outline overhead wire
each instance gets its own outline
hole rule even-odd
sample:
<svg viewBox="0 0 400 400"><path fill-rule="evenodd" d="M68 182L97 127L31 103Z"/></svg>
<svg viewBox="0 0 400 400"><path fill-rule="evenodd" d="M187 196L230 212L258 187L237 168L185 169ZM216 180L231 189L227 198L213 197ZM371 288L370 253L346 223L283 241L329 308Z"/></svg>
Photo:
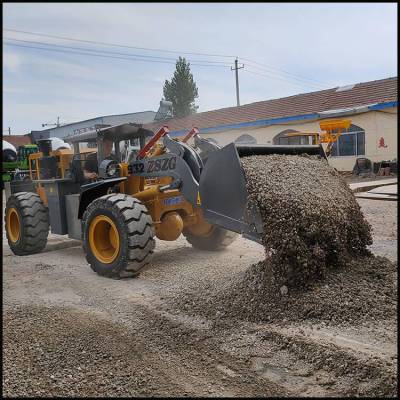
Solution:
<svg viewBox="0 0 400 400"><path fill-rule="evenodd" d="M2 29L5 31L13 32L46 37L59 39L79 42L95 44L99 44L105 46L127 48L149 51L161 52L179 54L201 55L203 56L218 57L235 58L238 56L231 55L215 54L195 52L191 52L171 50L143 47L134 46L118 44L114 43L97 41L89 40L74 38L63 36L55 35L33 32L26 31L13 29Z"/></svg>
<svg viewBox="0 0 400 400"><path fill-rule="evenodd" d="M39 41L23 40L6 37L3 39L11 40L22 43L35 44L48 46L52 46L58 48L65 48L69 49L86 51L99 53L102 54L102 53L114 55L119 55L133 57L146 58L151 59L170 60L176 62L176 58L145 55L126 53L114 52L110 51L93 49L80 47L60 45L58 44L43 42ZM190 62L206 63L215 64L223 64L226 66L231 66L225 62L220 61L198 60L187 60Z"/></svg>
<svg viewBox="0 0 400 400"><path fill-rule="evenodd" d="M55 35L37 32L6 28L5 31L43 37L59 39L63 40L94 44L98 45L114 47L127 48L139 50L177 54L185 54L207 56L211 57L232 58L238 58L238 56L232 55L210 53L194 52L161 49L126 45L114 43L82 39L59 35ZM294 79L300 81L313 82L318 85L329 87L329 85L323 82L310 78L291 73L291 72L280 69L246 58L240 57L240 59L255 65L252 67L271 73L273 70L275 74L284 74L290 76ZM215 63L222 63L224 62L215 61ZM143 54L139 57L145 57ZM207 61L206 63L211 63L211 61Z"/></svg>
<svg viewBox="0 0 400 400"><path fill-rule="evenodd" d="M62 45L60 44L43 42L32 40L25 40L13 38L5 38L16 42L29 44L31 46L8 42L4 44L11 46L30 48L35 50L54 51L62 53L69 53L116 59L169 64L175 64L177 59L144 54L120 53L102 49L94 49ZM240 59L249 63L246 67L257 69L265 74L245 68L244 71L270 79L275 79L295 84L302 87L307 86L320 89L325 89L330 86L317 80L291 73L287 71L269 66L246 58L240 57ZM81 39L64 36L56 35L13 29L4 29L5 31L24 34L91 44L113 47L128 48L132 49L166 53L198 55L213 57L238 58L237 56L229 55L205 53L178 51L126 45L113 43ZM230 67L229 61L207 60L188 60L192 66L198 66ZM34 46L32 44L36 45L47 46L46 48Z"/></svg>
<svg viewBox="0 0 400 400"><path fill-rule="evenodd" d="M114 56L105 54L93 53L85 51L81 51L61 49L54 48L33 46L14 43L8 42L7 41L3 44L10 46L18 47L55 52L70 54L75 54L106 58L126 60L133 61L137 61L155 63L159 63L175 65L177 61L171 62L173 61L153 60L139 58L129 57ZM227 68L227 65L213 64L189 63L194 66L217 67Z"/></svg>
<svg viewBox="0 0 400 400"><path fill-rule="evenodd" d="M274 79L283 81L289 83L302 87L308 87L316 89L321 90L321 87L316 86L309 83L303 83L297 82L283 78L279 77L275 77L270 75L263 74L258 72L247 69L243 69L244 72L253 74L264 77L270 79Z"/></svg>
<svg viewBox="0 0 400 400"><path fill-rule="evenodd" d="M306 77L296 74L294 74L285 70L276 68L268 65L264 64L245 58L241 57L241 60L246 61L252 64L259 65L257 66L253 66L256 68L263 69L267 71L276 71L287 75L300 80L310 81L320 85L326 86L330 85L325 82L324 82L311 78Z"/></svg>

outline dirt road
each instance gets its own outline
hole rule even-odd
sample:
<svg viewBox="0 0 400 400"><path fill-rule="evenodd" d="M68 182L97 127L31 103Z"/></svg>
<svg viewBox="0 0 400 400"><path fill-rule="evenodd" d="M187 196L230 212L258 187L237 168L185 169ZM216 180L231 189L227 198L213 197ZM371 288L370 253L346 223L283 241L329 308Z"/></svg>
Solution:
<svg viewBox="0 0 400 400"><path fill-rule="evenodd" d="M262 246L239 238L228 250L218 253L196 251L181 239L171 243L158 241L153 263L137 279L113 280L96 276L86 263L80 245L73 241L55 245L50 243L45 253L27 257L14 257L3 239L4 351L3 387L5 396L73 396L296 396L393 395L396 387L397 342L396 321L392 319L341 324L310 321L259 324L221 317L218 313L208 318L184 310L193 304L175 306L172 300L177 293L187 293L196 286L222 283L233 274L241 273L252 264L263 259ZM397 261L397 204L390 202L358 200L374 230L373 252Z"/></svg>

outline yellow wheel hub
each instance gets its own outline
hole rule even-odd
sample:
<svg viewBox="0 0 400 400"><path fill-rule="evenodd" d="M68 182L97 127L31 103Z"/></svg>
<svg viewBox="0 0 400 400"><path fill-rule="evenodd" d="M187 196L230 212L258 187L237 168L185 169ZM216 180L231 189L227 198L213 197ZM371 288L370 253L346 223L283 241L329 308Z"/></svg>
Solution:
<svg viewBox="0 0 400 400"><path fill-rule="evenodd" d="M6 219L6 227L9 239L14 243L15 243L19 240L21 231L19 214L18 214L17 210L13 207L7 210Z"/></svg>
<svg viewBox="0 0 400 400"><path fill-rule="evenodd" d="M105 264L109 264L115 261L119 253L120 243L120 237L116 226L112 219L104 215L97 215L91 222L89 228L89 246L94 256L101 262Z"/></svg>

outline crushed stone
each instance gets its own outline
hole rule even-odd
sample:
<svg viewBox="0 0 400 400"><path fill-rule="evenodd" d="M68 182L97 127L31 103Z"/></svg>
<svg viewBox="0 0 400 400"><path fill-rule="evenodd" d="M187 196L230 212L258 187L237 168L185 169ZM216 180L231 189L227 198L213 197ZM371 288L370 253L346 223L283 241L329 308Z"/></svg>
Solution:
<svg viewBox="0 0 400 400"><path fill-rule="evenodd" d="M245 173L250 206L255 205L260 211L264 229L262 240L266 253L265 268L271 271L268 284L285 285L289 287L303 286L315 278L324 277L328 268L343 265L352 257L369 254L366 248L372 241L370 226L361 213L360 208L352 192L342 177L331 166L315 157L271 155L245 157L240 159Z"/></svg>
<svg viewBox="0 0 400 400"><path fill-rule="evenodd" d="M241 158L246 178L250 206L256 205L260 211L264 226L263 243L265 250L265 260L252 265L246 271L235 274L217 286L210 283L200 286L185 294L177 295L173 301L184 306L185 310L219 320L234 318L256 322L288 323L293 322L322 322L328 324L342 325L395 319L397 288L393 283L396 279L397 265L382 257L374 257L367 248L372 242L371 227L365 219L353 194L342 177L325 162L310 156L284 156L270 155Z"/></svg>

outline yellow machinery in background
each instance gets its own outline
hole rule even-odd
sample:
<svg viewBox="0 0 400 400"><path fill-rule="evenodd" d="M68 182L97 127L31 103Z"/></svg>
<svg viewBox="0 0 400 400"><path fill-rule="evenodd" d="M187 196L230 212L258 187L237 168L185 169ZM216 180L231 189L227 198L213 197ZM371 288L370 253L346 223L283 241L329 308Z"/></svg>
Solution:
<svg viewBox="0 0 400 400"><path fill-rule="evenodd" d="M342 133L346 130L350 128L351 124L351 120L346 119L344 120L333 120L321 121L319 124L322 132L298 132L290 133L286 134L286 137L312 137L312 145L326 144L325 150L326 156L330 156L332 149L334 143L337 142Z"/></svg>

